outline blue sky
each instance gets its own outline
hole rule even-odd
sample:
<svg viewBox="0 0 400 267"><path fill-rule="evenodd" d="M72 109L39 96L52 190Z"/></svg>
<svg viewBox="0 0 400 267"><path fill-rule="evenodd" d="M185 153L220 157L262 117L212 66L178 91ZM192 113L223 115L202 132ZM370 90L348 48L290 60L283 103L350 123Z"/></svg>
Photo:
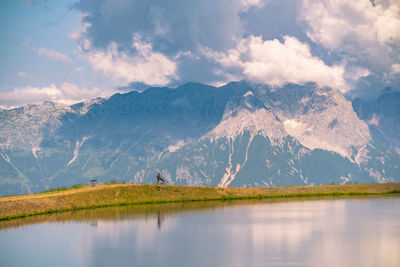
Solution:
<svg viewBox="0 0 400 267"><path fill-rule="evenodd" d="M286 0L282 1L262 0L178 0L172 1L158 0L146 1L112 0L26 1L5 0L0 2L0 33L2 37L0 45L0 107L8 108L29 104L36 104L49 100L69 104L100 96L107 96L119 91L141 89L147 86L174 86L189 81L220 85L230 81L245 79L278 87L286 82L303 83L310 81L337 89L350 97L374 97L387 86L400 91L400 3L396 0L353 0Z"/></svg>

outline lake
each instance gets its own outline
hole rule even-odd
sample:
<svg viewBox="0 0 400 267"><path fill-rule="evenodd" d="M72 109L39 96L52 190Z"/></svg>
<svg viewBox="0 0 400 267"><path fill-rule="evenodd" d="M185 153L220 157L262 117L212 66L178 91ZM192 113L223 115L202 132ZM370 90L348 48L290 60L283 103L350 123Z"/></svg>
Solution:
<svg viewBox="0 0 400 267"><path fill-rule="evenodd" d="M132 206L79 211L0 222L0 266L8 267L17 266L41 267L50 266L229 266L400 266L400 197L389 197L382 197L319 199L290 199L255 201L178 203L174 204Z"/></svg>

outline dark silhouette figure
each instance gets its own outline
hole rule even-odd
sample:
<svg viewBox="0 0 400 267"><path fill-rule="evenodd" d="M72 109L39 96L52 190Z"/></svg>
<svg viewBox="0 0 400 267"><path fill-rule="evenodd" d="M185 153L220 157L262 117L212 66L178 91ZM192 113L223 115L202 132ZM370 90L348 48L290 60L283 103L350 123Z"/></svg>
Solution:
<svg viewBox="0 0 400 267"><path fill-rule="evenodd" d="M159 230L161 230L161 226L163 221L163 216L161 210L158 211L157 221L157 225Z"/></svg>
<svg viewBox="0 0 400 267"><path fill-rule="evenodd" d="M157 178L157 183L160 184L164 184L165 182L164 178L162 178L159 172L158 172L156 176Z"/></svg>

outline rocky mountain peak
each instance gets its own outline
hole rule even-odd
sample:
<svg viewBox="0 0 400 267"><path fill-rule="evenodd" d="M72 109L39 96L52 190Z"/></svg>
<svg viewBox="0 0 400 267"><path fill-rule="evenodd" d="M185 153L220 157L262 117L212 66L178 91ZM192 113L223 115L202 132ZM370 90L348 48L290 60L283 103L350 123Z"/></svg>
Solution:
<svg viewBox="0 0 400 267"><path fill-rule="evenodd" d="M343 95L337 91L326 87L320 87L313 83L308 83L303 85L288 84L278 89L272 90L264 86L257 87L256 93L266 106L270 106L272 110L282 122L287 133L297 139L301 144L310 149L321 149L335 152L353 161L358 152L371 140L371 136L367 124L358 118L352 107L351 102L345 99Z"/></svg>
<svg viewBox="0 0 400 267"><path fill-rule="evenodd" d="M0 195L39 191L52 187L69 186L95 179L104 182L114 179L122 181L143 183L151 182L156 168L173 184L236 186L269 186L356 182L393 181L400 177L399 154L379 145L371 134L367 124L356 115L350 102L340 93L329 88L321 88L312 83L302 84L289 84L274 88L242 81L232 82L219 88L196 83L190 83L174 88L151 87L145 91L114 95L107 99L96 99L69 106L48 102L0 112ZM376 125L389 127L389 122L384 120L387 105L395 114L397 102L384 97L379 99L381 112L377 112ZM399 117L393 114L393 125Z"/></svg>
<svg viewBox="0 0 400 267"><path fill-rule="evenodd" d="M250 132L253 136L259 134L268 137L272 140L280 140L287 135L281 122L275 114L263 104L263 103L252 91L248 91L242 96L231 99L226 105L225 111L222 120L214 130L210 133L212 137L220 138L224 137L227 138L232 138L246 131Z"/></svg>

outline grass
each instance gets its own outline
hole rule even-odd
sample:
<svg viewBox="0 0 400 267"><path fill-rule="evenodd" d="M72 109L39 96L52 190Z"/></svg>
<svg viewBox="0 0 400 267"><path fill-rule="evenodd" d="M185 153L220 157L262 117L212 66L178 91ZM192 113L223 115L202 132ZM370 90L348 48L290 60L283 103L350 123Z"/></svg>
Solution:
<svg viewBox="0 0 400 267"><path fill-rule="evenodd" d="M85 187L85 185L79 184L77 185L76 185L72 187L68 188L69 187L60 187L46 190L46 191L43 192L45 193L50 193L64 191L68 190L72 190L81 188Z"/></svg>
<svg viewBox="0 0 400 267"><path fill-rule="evenodd" d="M383 184L363 184L341 185L301 186L266 188L230 188L208 187L178 186L140 185L115 184L101 185L90 187L81 185L67 189L63 188L37 194L21 196L17 196L0 198L0 220L7 220L35 215L95 208L102 207L131 205L134 204L142 204L222 200L251 199L283 198L294 197L348 196L363 195L400 194L400 183L387 183Z"/></svg>

